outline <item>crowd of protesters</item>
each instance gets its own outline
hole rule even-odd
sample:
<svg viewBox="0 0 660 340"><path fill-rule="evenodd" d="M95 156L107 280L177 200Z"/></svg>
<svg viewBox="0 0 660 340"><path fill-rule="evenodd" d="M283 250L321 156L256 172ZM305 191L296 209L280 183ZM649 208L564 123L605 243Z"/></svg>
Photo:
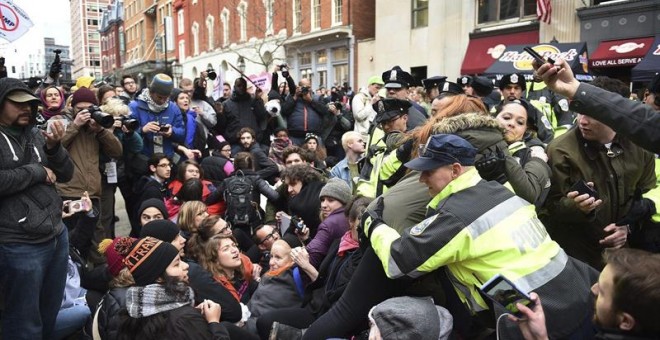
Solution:
<svg viewBox="0 0 660 340"><path fill-rule="evenodd" d="M419 87L409 73L397 66L371 77L356 93L347 84L313 90L309 79L294 80L286 67L274 67L268 93L242 77L222 84L222 95L209 96L212 81L204 71L194 79L180 79L178 89L169 75L157 74L141 89L132 75L124 75L119 84L94 83L92 77L81 77L71 89L55 85L56 66L36 90L16 79L0 78L0 339L466 339L660 339L660 233L658 157L660 150L660 74L652 79L639 101L631 100L627 84L613 78L597 77L589 84L576 81L566 61L535 65L534 75L508 74L495 83L480 76L462 76L454 82L441 75L424 79ZM504 303L486 289L487 282L503 277L524 299ZM117 216L115 197L122 195L128 216ZM119 218L127 218L131 231L125 236L116 227Z"/></svg>

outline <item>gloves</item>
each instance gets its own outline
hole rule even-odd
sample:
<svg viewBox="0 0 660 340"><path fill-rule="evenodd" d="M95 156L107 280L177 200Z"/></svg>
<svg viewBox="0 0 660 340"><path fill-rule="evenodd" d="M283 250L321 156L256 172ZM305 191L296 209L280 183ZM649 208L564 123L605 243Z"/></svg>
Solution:
<svg viewBox="0 0 660 340"><path fill-rule="evenodd" d="M478 171L480 176L485 180L490 181L497 181L502 184L506 182L505 167L506 156L498 147L495 152L491 152L490 154L486 154L482 159L477 162L475 162L475 166Z"/></svg>
<svg viewBox="0 0 660 340"><path fill-rule="evenodd" d="M373 231L380 225L385 223L382 219L384 208L384 200L382 197L378 197L376 201L376 207L372 210L366 209L362 215L360 229L365 233L363 234L369 239Z"/></svg>
<svg viewBox="0 0 660 340"><path fill-rule="evenodd" d="M633 225L648 220L656 213L656 209L655 205L653 201L647 198L643 198L641 190L637 188L634 193L632 203L629 210L624 217L623 217L615 224L618 226L629 225Z"/></svg>

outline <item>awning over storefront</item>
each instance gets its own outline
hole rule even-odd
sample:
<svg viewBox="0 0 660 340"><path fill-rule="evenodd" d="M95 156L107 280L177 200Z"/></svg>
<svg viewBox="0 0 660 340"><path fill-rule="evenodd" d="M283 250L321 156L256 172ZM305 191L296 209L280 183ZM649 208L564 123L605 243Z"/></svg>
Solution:
<svg viewBox="0 0 660 340"><path fill-rule="evenodd" d="M533 72L532 63L533 58L528 53L523 50L525 46L530 46L545 58L549 58L556 59L560 57L567 61L570 65L577 79L582 80L590 80L593 78L588 74L587 61L587 48L586 43L545 43L547 44L527 45L514 45L508 46L504 52L484 73L484 75L497 78L498 80L504 75L514 73L520 73L525 75L530 80Z"/></svg>
<svg viewBox="0 0 660 340"><path fill-rule="evenodd" d="M497 35L485 37L471 38L461 68L461 74L468 75L481 74L486 70L508 49L507 45L516 44L538 44L538 30L529 31L516 33Z"/></svg>
<svg viewBox="0 0 660 340"><path fill-rule="evenodd" d="M660 71L660 36L656 36L652 46L651 46L641 62L631 70L631 80L633 81L646 82L650 81L653 76Z"/></svg>
<svg viewBox="0 0 660 340"><path fill-rule="evenodd" d="M654 37L643 37L641 38L635 38L616 40L602 41L589 59L589 66L593 68L622 67L630 67L638 64L650 48L654 41Z"/></svg>

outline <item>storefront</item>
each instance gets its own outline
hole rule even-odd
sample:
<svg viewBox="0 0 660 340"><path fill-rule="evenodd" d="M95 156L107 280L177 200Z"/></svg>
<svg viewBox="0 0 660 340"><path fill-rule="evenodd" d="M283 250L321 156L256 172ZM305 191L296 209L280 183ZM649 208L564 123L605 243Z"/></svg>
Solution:
<svg viewBox="0 0 660 340"><path fill-rule="evenodd" d="M511 45L528 44L533 45L538 44L539 35L538 28L536 29L522 32L493 34L489 32L488 34L480 33L477 35L471 34L467 50L461 68L461 75L478 75L482 74L490 67L508 50Z"/></svg>
<svg viewBox="0 0 660 340"><path fill-rule="evenodd" d="M655 38L653 43L646 54L643 58L641 62L631 70L631 77L632 81L639 82L647 82L660 71L660 35L655 37Z"/></svg>

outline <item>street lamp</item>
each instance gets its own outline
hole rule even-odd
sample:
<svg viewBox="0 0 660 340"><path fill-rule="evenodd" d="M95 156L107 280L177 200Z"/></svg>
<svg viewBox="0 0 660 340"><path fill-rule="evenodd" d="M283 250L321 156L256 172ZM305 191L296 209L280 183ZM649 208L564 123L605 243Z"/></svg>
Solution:
<svg viewBox="0 0 660 340"><path fill-rule="evenodd" d="M246 65L246 64L243 58L239 58L237 65L240 72L245 73Z"/></svg>
<svg viewBox="0 0 660 340"><path fill-rule="evenodd" d="M181 77L182 77L183 73L183 66L175 61L173 61L171 65L172 73L175 80L175 86L178 86L178 82Z"/></svg>

